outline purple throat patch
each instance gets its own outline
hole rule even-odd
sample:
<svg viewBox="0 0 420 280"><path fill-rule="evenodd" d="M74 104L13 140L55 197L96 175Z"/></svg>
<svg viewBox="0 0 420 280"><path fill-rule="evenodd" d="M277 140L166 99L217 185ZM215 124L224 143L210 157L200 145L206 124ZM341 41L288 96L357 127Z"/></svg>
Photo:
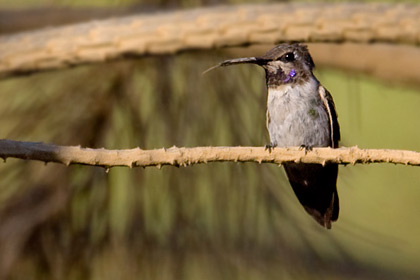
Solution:
<svg viewBox="0 0 420 280"><path fill-rule="evenodd" d="M289 82L293 76L294 77L296 74L296 73L294 69L292 69L284 80L285 83Z"/></svg>

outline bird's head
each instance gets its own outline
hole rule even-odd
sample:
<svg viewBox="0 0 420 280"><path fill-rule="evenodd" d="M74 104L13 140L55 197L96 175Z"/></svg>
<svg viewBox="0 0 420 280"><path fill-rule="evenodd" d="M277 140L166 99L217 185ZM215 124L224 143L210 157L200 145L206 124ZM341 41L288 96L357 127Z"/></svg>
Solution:
<svg viewBox="0 0 420 280"><path fill-rule="evenodd" d="M221 66L228 66L238 64L256 64L264 68L266 73L266 79L268 87L277 87L286 84L291 84L293 85L303 83L307 81L313 76L312 71L314 67L314 63L306 45L298 43L284 43L276 46L267 52L264 56L258 57L237 58L223 61L218 65L209 69L206 72Z"/></svg>

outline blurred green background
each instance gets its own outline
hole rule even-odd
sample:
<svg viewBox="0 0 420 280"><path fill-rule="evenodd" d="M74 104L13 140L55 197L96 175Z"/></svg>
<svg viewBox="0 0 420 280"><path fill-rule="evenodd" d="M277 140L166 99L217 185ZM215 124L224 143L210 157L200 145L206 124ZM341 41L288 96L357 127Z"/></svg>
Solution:
<svg viewBox="0 0 420 280"><path fill-rule="evenodd" d="M102 168L60 165L9 159L0 165L0 277L15 279L317 279L419 279L420 240L419 201L420 170L416 167L381 164L349 166L340 166L338 184L341 206L340 219L329 232L318 226L299 204L292 191L281 168L267 164L218 163L181 168L170 167L141 169L113 168L107 172ZM105 63L0 80L0 138L111 149L140 147L146 149L175 146L262 146L269 142L265 122L266 91L263 71L257 67L248 65L219 69L202 76L202 71L233 54L227 50L189 52ZM321 68L316 70L317 77L333 95L339 116L343 146L420 150L419 118L420 90L406 85L394 85L356 73ZM83 1L18 1L12 5L6 1L0 1L0 7L22 9L40 3L51 6L70 5L83 6ZM143 5L183 7L225 3L221 1L162 1L155 3L146 1L134 4ZM135 1L98 1L91 2L103 6L133 4Z"/></svg>

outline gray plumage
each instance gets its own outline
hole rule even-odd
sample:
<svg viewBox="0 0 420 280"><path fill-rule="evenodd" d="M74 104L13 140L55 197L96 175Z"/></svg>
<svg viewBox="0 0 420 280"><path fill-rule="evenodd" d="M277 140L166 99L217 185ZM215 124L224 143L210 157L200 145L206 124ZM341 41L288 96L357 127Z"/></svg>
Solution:
<svg viewBox="0 0 420 280"><path fill-rule="evenodd" d="M325 146L330 146L330 136L329 117L318 92L319 83L314 79L299 86L295 86L289 85L285 86L269 87L268 91L267 108L267 127L270 137L271 145L284 147L297 146L303 145L308 147Z"/></svg>
<svg viewBox="0 0 420 280"><path fill-rule="evenodd" d="M337 148L340 137L339 127L332 97L326 89L321 85L312 72L314 65L313 61L306 46L298 43L290 44L286 43L276 46L261 57L240 58L225 61L216 66L226 66L246 63L257 64L265 69L268 92L267 105L267 128L270 136L271 146L287 147L296 146L301 146L307 149L314 147L330 147ZM321 225L327 228L331 228L331 222L338 220L339 208L339 203L336 185L338 170L338 164L327 164L323 166L319 164L305 164L287 163L284 167L290 183L298 199L308 213Z"/></svg>

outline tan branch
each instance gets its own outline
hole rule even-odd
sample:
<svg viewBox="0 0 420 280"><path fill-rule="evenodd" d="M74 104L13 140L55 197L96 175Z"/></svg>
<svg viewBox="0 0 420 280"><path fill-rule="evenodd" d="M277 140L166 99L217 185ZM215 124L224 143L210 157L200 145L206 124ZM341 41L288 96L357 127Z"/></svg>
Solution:
<svg viewBox="0 0 420 280"><path fill-rule="evenodd" d="M363 163L389 163L411 165L420 165L420 152L397 150L363 149L356 147L335 149L327 148L315 148L311 151L306 151L299 148L276 148L269 151L262 147L204 147L182 148L174 147L166 149L143 150L139 148L120 150L92 149L75 146L61 146L30 142L23 142L8 140L0 140L0 157L6 159L10 157L31 160L60 163L65 165L78 164L107 167L123 166L134 167L142 167L155 166L160 167L164 165L183 166L202 163L227 161L236 162L249 162L282 164L288 162L317 163L321 164L330 163L350 164Z"/></svg>
<svg viewBox="0 0 420 280"><path fill-rule="evenodd" d="M190 49L207 49L223 46L236 46L248 44L275 43L282 41L296 40L310 42L341 42L345 41L360 42L370 42L375 41L416 44L420 44L420 27L418 20L420 5L410 4L348 3L281 3L283 4L245 5L204 8L190 10L122 17L30 32L0 37L0 75L5 76L14 74L67 67L73 65L106 61L129 55L138 55L169 53Z"/></svg>

